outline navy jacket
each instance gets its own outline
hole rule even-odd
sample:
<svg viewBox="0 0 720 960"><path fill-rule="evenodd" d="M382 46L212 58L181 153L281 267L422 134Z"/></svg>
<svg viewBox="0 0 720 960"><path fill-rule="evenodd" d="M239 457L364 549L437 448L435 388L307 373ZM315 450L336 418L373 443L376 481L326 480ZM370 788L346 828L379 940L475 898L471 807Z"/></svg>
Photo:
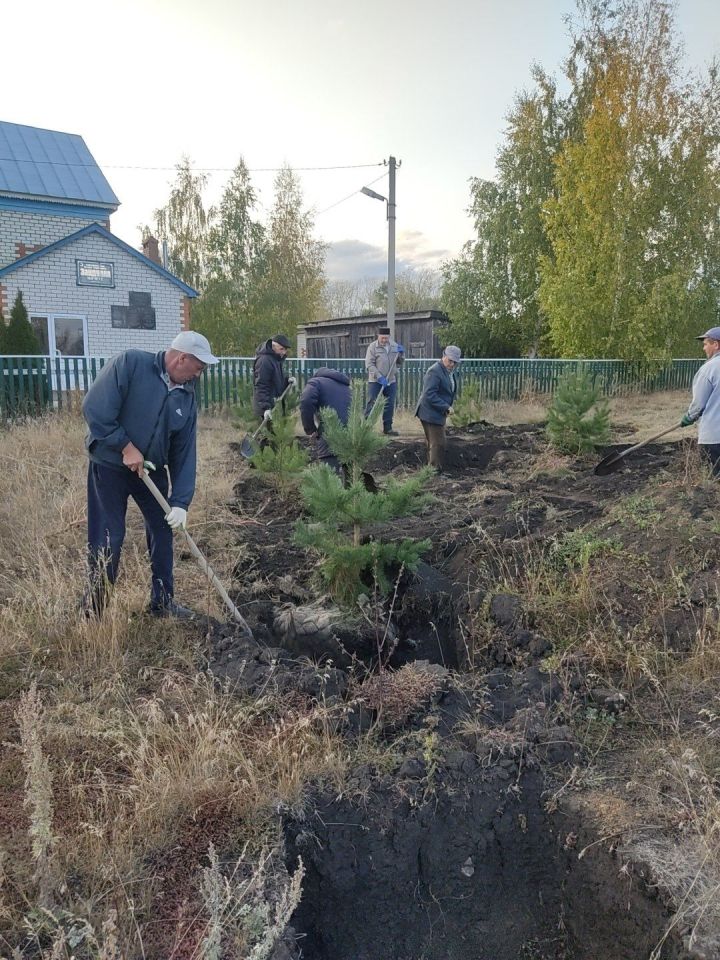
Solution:
<svg viewBox="0 0 720 960"><path fill-rule="evenodd" d="M172 487L169 504L187 509L193 497L196 477L196 440L197 412L194 383L170 390L165 380L164 352L154 353L132 349L116 355L105 365L83 400L82 411L89 428L86 443L90 459L100 464L125 470L122 459L122 450L130 441L157 467L168 466Z"/></svg>
<svg viewBox="0 0 720 960"><path fill-rule="evenodd" d="M347 423L351 401L350 379L344 374L332 368L320 367L307 383L300 397L299 406L302 425L307 436L318 432L318 439L314 454L314 459L324 460L333 456L328 444L322 436L321 412L323 408L329 407L335 410L343 424Z"/></svg>
<svg viewBox="0 0 720 960"><path fill-rule="evenodd" d="M256 349L256 356L253 366L253 399L252 404L255 415L261 418L265 411L272 408L277 398L284 390L288 382L283 366L283 359L272 350L272 341L268 340Z"/></svg>
<svg viewBox="0 0 720 960"><path fill-rule="evenodd" d="M320 367L307 383L300 397L299 406L302 425L307 436L318 431L318 427L315 423L320 421L319 412L325 407L329 407L336 411L342 423L346 424L348 419L351 400L350 380L346 375L332 368Z"/></svg>
<svg viewBox="0 0 720 960"><path fill-rule="evenodd" d="M427 371L424 378L423 390L414 413L420 420L433 424L445 424L448 411L452 405L457 391L457 377L449 372L441 362L436 362Z"/></svg>

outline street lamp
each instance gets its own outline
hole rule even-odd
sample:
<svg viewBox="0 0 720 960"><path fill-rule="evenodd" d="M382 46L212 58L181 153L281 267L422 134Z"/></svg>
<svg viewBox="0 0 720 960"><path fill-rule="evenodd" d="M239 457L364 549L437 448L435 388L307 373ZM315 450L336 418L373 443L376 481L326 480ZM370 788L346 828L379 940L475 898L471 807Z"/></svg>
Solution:
<svg viewBox="0 0 720 960"><path fill-rule="evenodd" d="M386 214L388 222L388 259L387 282L387 325L390 330L390 338L395 341L395 224L396 218L395 187L395 178L397 163L395 157L391 156L388 161L383 161L389 168L389 194L388 198L366 187L361 188L360 192L369 197L386 202Z"/></svg>

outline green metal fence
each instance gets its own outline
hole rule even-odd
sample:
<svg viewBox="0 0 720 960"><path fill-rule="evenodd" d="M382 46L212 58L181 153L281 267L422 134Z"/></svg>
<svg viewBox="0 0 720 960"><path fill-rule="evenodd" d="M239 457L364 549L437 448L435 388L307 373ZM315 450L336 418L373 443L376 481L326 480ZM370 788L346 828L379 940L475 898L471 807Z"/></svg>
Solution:
<svg viewBox="0 0 720 960"><path fill-rule="evenodd" d="M459 368L459 389L465 384L479 382L483 398L516 400L534 395L551 395L563 373L578 366L586 368L603 394L607 396L664 390L689 389L694 375L703 361L699 359L679 359L664 363L635 362L615 360L499 359L471 358L463 361ZM26 357L0 356L0 415L3 420L24 415L34 415L49 409L73 408L78 405L106 361L102 358ZM210 411L231 407L246 397L251 383L253 358L227 357L205 370L199 382L198 396L200 408ZM299 389L319 366L332 366L365 383L364 359L311 360L292 358L286 364L288 374L297 377ZM414 407L422 387L424 374L434 360L407 359L399 372L398 403L400 407Z"/></svg>

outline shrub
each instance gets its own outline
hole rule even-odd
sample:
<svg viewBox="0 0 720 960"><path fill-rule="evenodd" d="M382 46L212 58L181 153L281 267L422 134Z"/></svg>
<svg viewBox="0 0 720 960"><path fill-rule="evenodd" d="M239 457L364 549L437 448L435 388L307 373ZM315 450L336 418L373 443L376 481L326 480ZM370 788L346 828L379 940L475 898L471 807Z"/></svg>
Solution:
<svg viewBox="0 0 720 960"><path fill-rule="evenodd" d="M10 356L33 355L41 355L41 347L36 335L29 321L27 310L22 298L22 293L18 291L10 316L10 320L3 332L2 343L2 352Z"/></svg>
<svg viewBox="0 0 720 960"><path fill-rule="evenodd" d="M559 451L574 455L589 453L596 447L608 443L610 431L609 409L606 400L601 400L598 388L594 385L586 371L579 368L562 378L548 413L546 429L552 445Z"/></svg>

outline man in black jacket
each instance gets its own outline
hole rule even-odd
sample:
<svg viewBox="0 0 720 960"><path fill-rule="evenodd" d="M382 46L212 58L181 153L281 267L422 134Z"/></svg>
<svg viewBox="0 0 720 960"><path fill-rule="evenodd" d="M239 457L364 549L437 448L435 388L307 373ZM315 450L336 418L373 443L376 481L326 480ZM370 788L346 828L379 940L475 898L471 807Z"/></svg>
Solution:
<svg viewBox="0 0 720 960"><path fill-rule="evenodd" d="M315 443L313 459L326 464L341 475L340 463L332 453L322 434L321 412L323 408L330 408L334 410L343 424L347 424L351 401L351 389L349 377L334 368L320 367L307 383L300 397L299 406L302 425L306 434L314 439Z"/></svg>
<svg viewBox="0 0 720 960"><path fill-rule="evenodd" d="M283 365L290 346L290 341L284 334L277 334L257 348L253 369L253 412L259 419L272 420L272 409L277 399L289 384L295 384L295 378L286 377Z"/></svg>

